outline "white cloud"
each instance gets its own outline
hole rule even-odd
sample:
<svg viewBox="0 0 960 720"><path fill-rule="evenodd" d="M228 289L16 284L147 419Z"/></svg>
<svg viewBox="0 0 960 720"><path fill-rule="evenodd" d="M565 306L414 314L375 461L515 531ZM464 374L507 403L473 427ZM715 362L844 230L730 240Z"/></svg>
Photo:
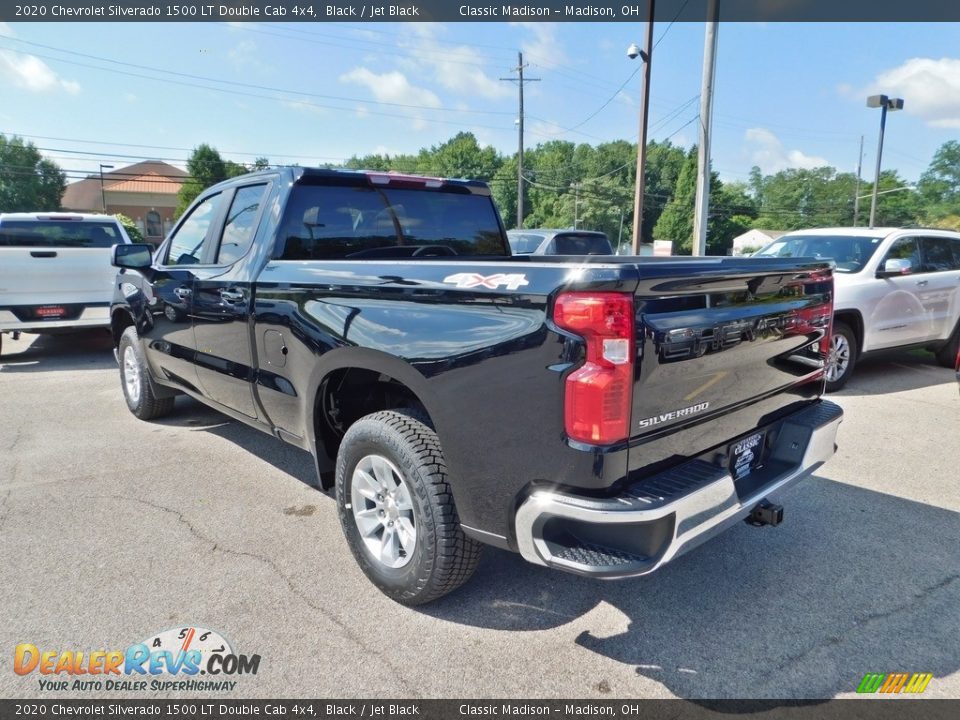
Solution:
<svg viewBox="0 0 960 720"><path fill-rule="evenodd" d="M132 103L136 102L138 98L135 94L131 93L127 92L129 93L125 93L124 97L128 102Z"/></svg>
<svg viewBox="0 0 960 720"><path fill-rule="evenodd" d="M0 76L5 77L15 84L32 92L48 92L62 90L74 95L78 94L81 90L79 83L61 78L56 72L40 59L31 55L4 50L0 50Z"/></svg>
<svg viewBox="0 0 960 720"><path fill-rule="evenodd" d="M287 100L282 102L283 106L291 109L321 115L327 115L327 109L309 103L304 101Z"/></svg>
<svg viewBox="0 0 960 720"><path fill-rule="evenodd" d="M750 158L753 164L759 166L763 174L771 174L789 168L811 169L830 165L825 158L809 155L797 149L787 150L777 136L769 130L762 128L749 128L744 135L749 146Z"/></svg>
<svg viewBox="0 0 960 720"><path fill-rule="evenodd" d="M885 94L905 98L904 111L921 118L931 126L945 128L960 128L960 58L910 58L899 66L882 72L867 89L866 94Z"/></svg>
<svg viewBox="0 0 960 720"><path fill-rule="evenodd" d="M441 107L441 102L437 95L428 89L412 85L405 75L397 70L378 74L364 67L358 67L340 76L340 82L358 84L368 89L378 102L402 105L413 105L428 108ZM398 114L403 114L412 117L414 129L422 129L425 125L422 113L416 110L400 109Z"/></svg>
<svg viewBox="0 0 960 720"><path fill-rule="evenodd" d="M421 74L426 69L443 88L464 96L479 97L489 100L497 100L512 96L516 92L510 85L487 73L484 68L487 63L477 51L465 45L453 46L438 43L435 38L436 26L431 23L406 23L404 27L404 35L399 38L398 45L410 55L412 59L402 64Z"/></svg>
<svg viewBox="0 0 960 720"><path fill-rule="evenodd" d="M12 29L8 23L4 22L0 22L0 36L5 37L14 37L14 33Z"/></svg>
<svg viewBox="0 0 960 720"><path fill-rule="evenodd" d="M364 67L358 67L340 76L341 82L358 84L367 88L379 102L421 106L428 107L439 107L441 103L438 97L431 91L411 84L404 74L398 71L377 74Z"/></svg>
<svg viewBox="0 0 960 720"><path fill-rule="evenodd" d="M546 68L550 68L568 63L568 58L557 37L558 24L552 23L518 22L509 24L532 31L533 37L521 43L521 49L525 55L524 60L531 62Z"/></svg>

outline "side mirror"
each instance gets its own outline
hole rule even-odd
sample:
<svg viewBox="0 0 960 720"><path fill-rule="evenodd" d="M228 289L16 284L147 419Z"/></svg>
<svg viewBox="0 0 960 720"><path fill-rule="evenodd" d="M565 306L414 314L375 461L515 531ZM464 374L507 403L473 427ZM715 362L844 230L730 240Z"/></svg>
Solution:
<svg viewBox="0 0 960 720"><path fill-rule="evenodd" d="M120 268L131 269L143 269L151 266L154 247L149 244L116 244L112 248L111 262L113 266Z"/></svg>
<svg viewBox="0 0 960 720"><path fill-rule="evenodd" d="M910 273L912 269L912 262L908 259L887 259L881 270L878 270L877 275L879 278L905 275Z"/></svg>

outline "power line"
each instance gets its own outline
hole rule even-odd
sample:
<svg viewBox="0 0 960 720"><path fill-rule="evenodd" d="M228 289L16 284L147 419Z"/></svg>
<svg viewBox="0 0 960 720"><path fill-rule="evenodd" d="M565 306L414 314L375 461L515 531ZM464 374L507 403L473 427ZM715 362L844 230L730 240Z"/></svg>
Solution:
<svg viewBox="0 0 960 720"><path fill-rule="evenodd" d="M409 109L456 112L490 115L511 115L508 111L476 110L389 102L342 96L328 95L229 80L158 68L55 47L13 37L8 37L4 39L70 55L137 69L167 74L202 81L288 94L347 102L355 102Z"/></svg>

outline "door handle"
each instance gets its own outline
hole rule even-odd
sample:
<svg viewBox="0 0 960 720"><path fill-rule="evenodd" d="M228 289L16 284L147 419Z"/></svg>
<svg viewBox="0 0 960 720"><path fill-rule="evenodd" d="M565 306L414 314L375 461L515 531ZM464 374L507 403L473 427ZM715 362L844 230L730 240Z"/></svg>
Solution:
<svg viewBox="0 0 960 720"><path fill-rule="evenodd" d="M220 292L220 297L227 302L240 302L244 300L244 295L242 291L239 290L223 289Z"/></svg>
<svg viewBox="0 0 960 720"><path fill-rule="evenodd" d="M918 286L924 286L928 284L928 280L920 280L916 282L917 287Z"/></svg>
<svg viewBox="0 0 960 720"><path fill-rule="evenodd" d="M189 288L179 287L174 290L174 294L179 298L183 300L188 299L192 294L192 290Z"/></svg>
<svg viewBox="0 0 960 720"><path fill-rule="evenodd" d="M53 251L31 251L30 253L31 257L36 258L53 258L57 257L57 252Z"/></svg>

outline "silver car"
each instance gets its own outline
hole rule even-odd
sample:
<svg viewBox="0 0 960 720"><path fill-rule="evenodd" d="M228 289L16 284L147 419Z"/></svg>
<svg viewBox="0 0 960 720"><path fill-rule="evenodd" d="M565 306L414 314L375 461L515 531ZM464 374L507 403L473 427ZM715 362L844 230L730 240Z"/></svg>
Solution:
<svg viewBox="0 0 960 720"><path fill-rule="evenodd" d="M506 232L513 255L532 254L530 255L614 255L613 249L605 233L601 232L569 229L517 229Z"/></svg>

